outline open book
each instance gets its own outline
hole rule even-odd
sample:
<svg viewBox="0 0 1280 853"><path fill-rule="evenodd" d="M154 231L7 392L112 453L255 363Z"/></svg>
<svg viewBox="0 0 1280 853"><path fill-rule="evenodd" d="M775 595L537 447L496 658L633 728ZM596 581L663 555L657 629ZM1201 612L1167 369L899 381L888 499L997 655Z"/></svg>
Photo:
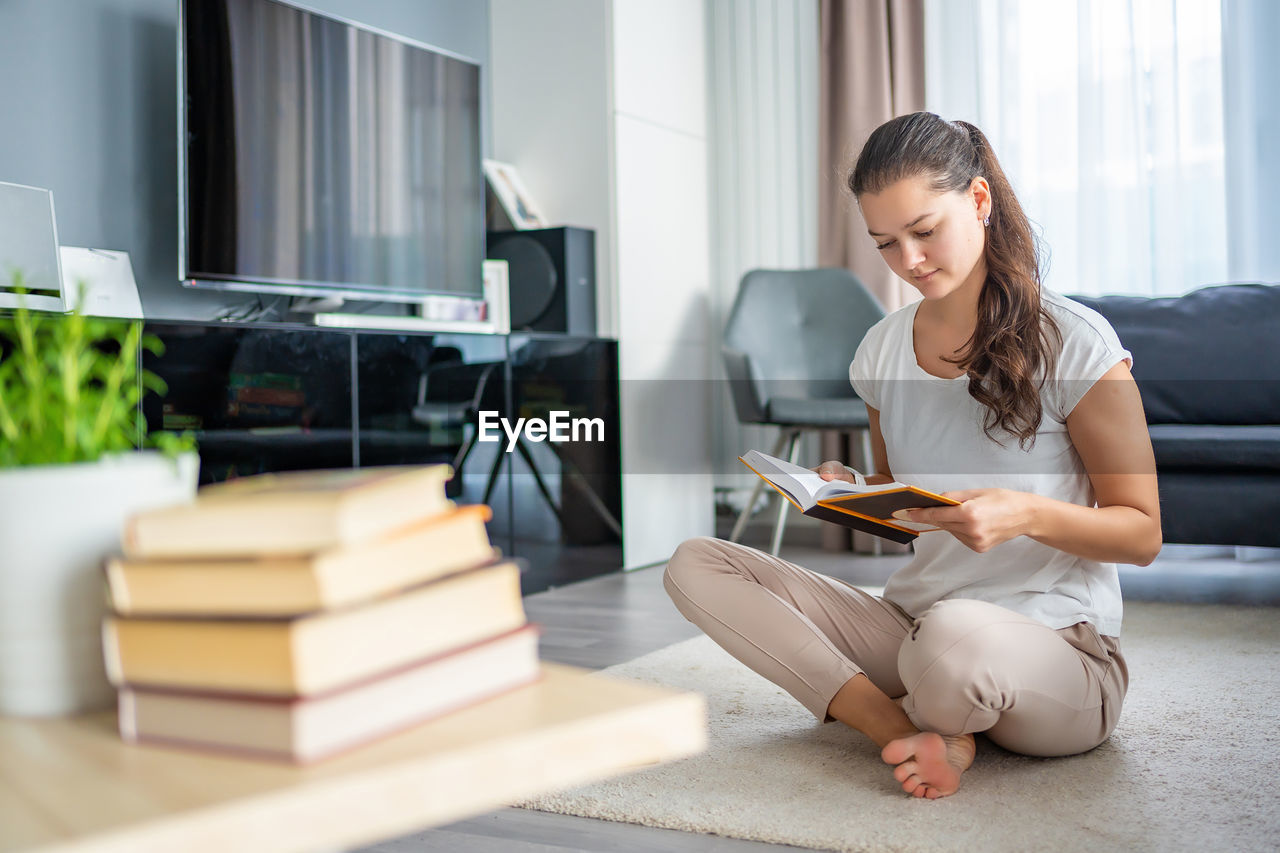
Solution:
<svg viewBox="0 0 1280 853"><path fill-rule="evenodd" d="M866 532L900 543L911 542L922 532L940 529L932 525L895 519L891 515L897 510L938 506L957 505L961 502L926 490L896 482L888 484L868 486L860 474L856 484L841 480L826 481L816 472L752 449L739 459L804 514Z"/></svg>

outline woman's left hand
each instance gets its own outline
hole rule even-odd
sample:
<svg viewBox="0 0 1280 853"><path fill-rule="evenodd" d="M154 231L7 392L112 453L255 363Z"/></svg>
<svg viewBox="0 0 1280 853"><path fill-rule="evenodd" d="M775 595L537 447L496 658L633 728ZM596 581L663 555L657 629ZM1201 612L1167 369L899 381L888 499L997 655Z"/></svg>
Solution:
<svg viewBox="0 0 1280 853"><path fill-rule="evenodd" d="M896 511L893 516L903 520L932 524L952 534L970 549L980 553L985 552L1004 542L1029 532L1035 496L1027 493L995 488L944 492L945 496L962 502L956 506L937 507Z"/></svg>

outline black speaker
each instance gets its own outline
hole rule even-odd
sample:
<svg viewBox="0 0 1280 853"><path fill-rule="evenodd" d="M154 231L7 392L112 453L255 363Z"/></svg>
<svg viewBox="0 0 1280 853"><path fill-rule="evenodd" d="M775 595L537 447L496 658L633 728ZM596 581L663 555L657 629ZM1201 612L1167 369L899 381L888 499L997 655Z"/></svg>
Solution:
<svg viewBox="0 0 1280 853"><path fill-rule="evenodd" d="M487 232L487 258L508 261L509 272L511 329L564 333L594 337L596 333L595 265L594 230L567 226L554 228L501 232Z"/></svg>

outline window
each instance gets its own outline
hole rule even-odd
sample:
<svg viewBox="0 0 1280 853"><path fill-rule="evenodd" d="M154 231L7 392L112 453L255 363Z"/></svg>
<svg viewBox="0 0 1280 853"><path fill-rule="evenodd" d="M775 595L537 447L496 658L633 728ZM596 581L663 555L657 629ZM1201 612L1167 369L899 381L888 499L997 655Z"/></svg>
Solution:
<svg viewBox="0 0 1280 853"><path fill-rule="evenodd" d="M929 108L946 118L970 120L987 134L1020 200L1047 247L1045 285L1062 293L1176 294L1228 278L1223 119L1221 8L1216 0L926 0L926 98Z"/></svg>

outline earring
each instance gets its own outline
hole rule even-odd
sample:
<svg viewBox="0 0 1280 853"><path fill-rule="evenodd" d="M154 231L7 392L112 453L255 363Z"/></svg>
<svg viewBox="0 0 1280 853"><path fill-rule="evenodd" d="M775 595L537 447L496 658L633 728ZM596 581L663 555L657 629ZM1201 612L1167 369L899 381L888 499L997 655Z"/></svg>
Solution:
<svg viewBox="0 0 1280 853"><path fill-rule="evenodd" d="M988 215L984 220L983 225L984 223L984 227L989 227L990 225L990 216Z"/></svg>

